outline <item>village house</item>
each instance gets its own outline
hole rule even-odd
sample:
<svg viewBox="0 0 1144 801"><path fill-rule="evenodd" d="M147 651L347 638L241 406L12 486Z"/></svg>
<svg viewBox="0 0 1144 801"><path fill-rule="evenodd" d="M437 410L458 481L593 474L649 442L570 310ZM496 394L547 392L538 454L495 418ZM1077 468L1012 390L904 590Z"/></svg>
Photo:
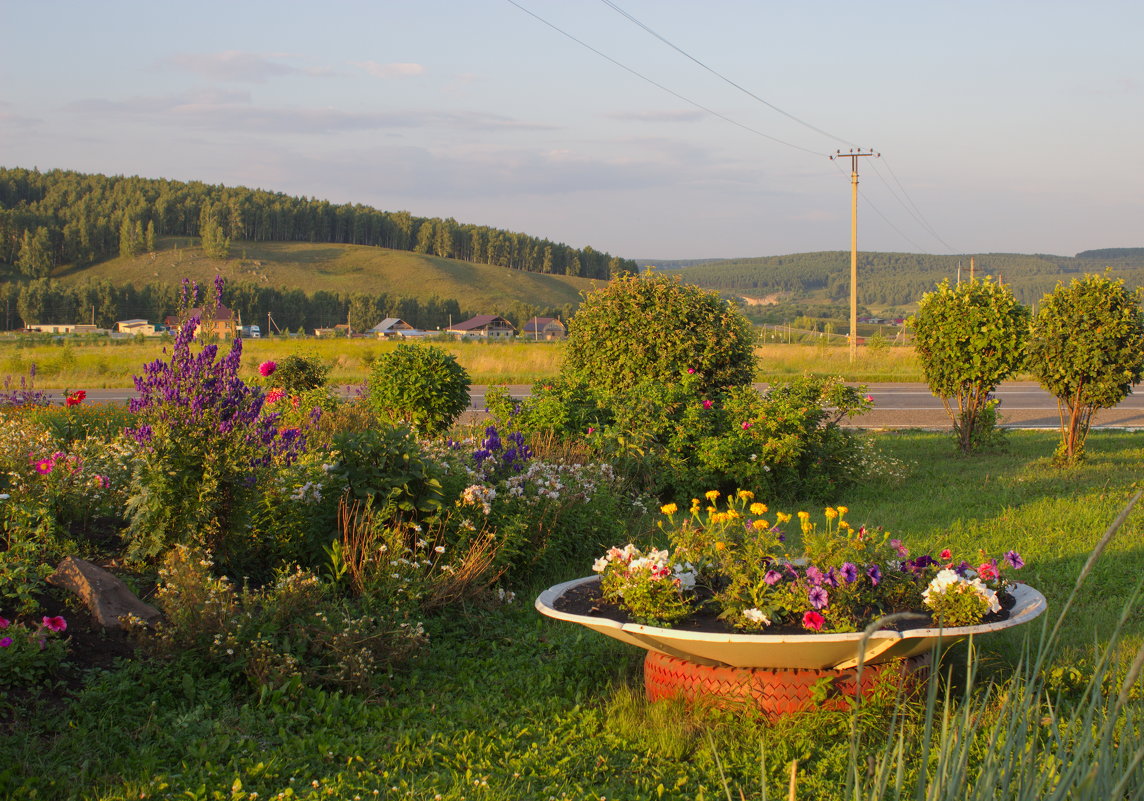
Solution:
<svg viewBox="0 0 1144 801"><path fill-rule="evenodd" d="M232 310L220 304L215 308L212 315L206 318L203 308L193 308L186 311L180 320L174 322L175 325L180 325L182 321L192 316L200 316L201 321L195 332L195 336L213 336L222 339L233 339L237 337L237 327L236 316Z"/></svg>
<svg viewBox="0 0 1144 801"><path fill-rule="evenodd" d="M551 341L564 339L567 335L566 327L558 318L536 316L532 318L523 326L522 338L533 340L544 340Z"/></svg>
<svg viewBox="0 0 1144 801"><path fill-rule="evenodd" d="M383 339L423 337L427 332L418 329L399 318L390 318L385 319L372 328L367 332Z"/></svg>
<svg viewBox="0 0 1144 801"><path fill-rule="evenodd" d="M512 323L502 317L495 315L478 315L468 320L454 325L447 329L447 333L457 336L463 339L473 338L492 339L510 339L515 336L516 330Z"/></svg>
<svg viewBox="0 0 1144 801"><path fill-rule="evenodd" d="M157 326L143 319L131 319L116 322L116 328L117 332L123 334L152 336L163 331L157 330Z"/></svg>

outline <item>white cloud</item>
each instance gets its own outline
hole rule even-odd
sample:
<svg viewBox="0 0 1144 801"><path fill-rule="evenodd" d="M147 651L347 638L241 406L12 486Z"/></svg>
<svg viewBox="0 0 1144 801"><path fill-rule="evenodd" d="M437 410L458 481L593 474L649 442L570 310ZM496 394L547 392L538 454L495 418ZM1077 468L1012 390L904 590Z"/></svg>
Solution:
<svg viewBox="0 0 1144 801"><path fill-rule="evenodd" d="M425 68L420 64L405 62L380 63L375 61L365 61L361 62L351 62L354 66L375 77L388 79L419 76L425 73Z"/></svg>

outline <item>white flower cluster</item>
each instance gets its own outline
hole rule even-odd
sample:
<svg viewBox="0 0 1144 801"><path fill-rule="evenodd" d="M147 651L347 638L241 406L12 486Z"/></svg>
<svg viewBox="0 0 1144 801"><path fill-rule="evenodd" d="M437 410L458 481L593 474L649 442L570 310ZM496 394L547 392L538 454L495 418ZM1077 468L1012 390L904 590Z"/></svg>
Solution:
<svg viewBox="0 0 1144 801"><path fill-rule="evenodd" d="M534 461L521 473L505 480L506 492L513 497L527 498L532 504L543 501L582 501L591 498L601 484L612 484L615 480L614 468L607 463L580 465L582 464L565 465Z"/></svg>
<svg viewBox="0 0 1144 801"><path fill-rule="evenodd" d="M765 627L770 626L772 622L766 615L756 608L751 608L743 611L742 616L753 623L760 624Z"/></svg>
<svg viewBox="0 0 1144 801"><path fill-rule="evenodd" d="M308 481L303 485L294 490L290 497L291 500L309 504L321 502L322 497L322 485L317 483Z"/></svg>
<svg viewBox="0 0 1144 801"><path fill-rule="evenodd" d="M996 592L988 587L978 578L967 579L959 575L952 569L943 569L934 578L922 594L923 602L932 608L933 604L930 599L935 600L949 591L963 592L967 589L977 592L986 602L990 612L998 612L1002 610Z"/></svg>
<svg viewBox="0 0 1144 801"><path fill-rule="evenodd" d="M479 484L473 484L466 488L462 493L460 500L461 505L478 506L482 508L484 515L488 516L492 511L491 503L495 499L497 494L495 488Z"/></svg>

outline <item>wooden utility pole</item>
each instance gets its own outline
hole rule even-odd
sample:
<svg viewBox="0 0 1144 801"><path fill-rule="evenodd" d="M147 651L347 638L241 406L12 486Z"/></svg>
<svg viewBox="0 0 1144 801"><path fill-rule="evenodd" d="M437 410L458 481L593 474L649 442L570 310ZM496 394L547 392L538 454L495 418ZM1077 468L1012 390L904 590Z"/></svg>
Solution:
<svg viewBox="0 0 1144 801"><path fill-rule="evenodd" d="M858 188L858 157L877 157L881 155L871 150L864 152L860 148L844 154L839 150L830 159L850 158L852 163L851 181L852 189L851 243L850 310L849 355L851 364L856 361L857 353L857 210Z"/></svg>

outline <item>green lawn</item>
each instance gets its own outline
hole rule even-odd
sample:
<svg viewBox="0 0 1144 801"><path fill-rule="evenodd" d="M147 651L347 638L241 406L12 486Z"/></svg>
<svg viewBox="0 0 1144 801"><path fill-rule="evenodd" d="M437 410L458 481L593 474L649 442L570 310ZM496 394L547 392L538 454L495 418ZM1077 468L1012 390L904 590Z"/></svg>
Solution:
<svg viewBox="0 0 1144 801"><path fill-rule="evenodd" d="M858 713L818 713L767 724L748 715L645 704L640 698L640 652L579 627L541 617L531 607L538 586L520 586L517 602L499 608L456 610L426 622L431 644L421 658L389 677L387 694L371 701L313 690L294 698L272 691L253 697L221 676L205 677L194 666L137 664L93 676L73 700L53 699L31 707L16 696L3 700L13 724L0 743L0 798L353 799L692 799L741 798L785 798L790 761L798 760L798 798L847 798L852 732L866 735L857 748L859 765L882 753L887 730L898 725L887 707L876 703ZM1048 622L1055 620L1094 544L1139 485L1144 439L1139 433L1092 433L1087 464L1069 473L1048 466L1056 436L1042 432L1013 432L1009 451L962 459L947 435L907 432L877 435L884 449L907 464L905 479L888 482L877 475L843 499L853 524L882 525L916 548L1019 550L1029 564L1019 576L1043 591L1049 600ZM1143 511L1138 509L1111 543L1082 590L1049 669L1074 666L1087 671L1144 573ZM1019 660L1025 637L1037 638L1042 627L1036 623L1014 632L986 637L977 642L985 675L1004 681ZM1125 662L1144 641L1144 616L1137 606L1126 617L1125 637L1113 650ZM1054 709L1070 731L1082 730L1080 689L1069 684ZM919 715L902 722L907 784L914 771L923 718ZM1010 716L1004 693L984 702L968 731ZM1125 744L1139 743L1140 707L1138 694L1123 734ZM955 669L967 659L963 645L944 663L954 668L954 695L966 684ZM564 578L588 574L589 564L567 564ZM962 798L956 777L952 788L931 797ZM985 759L991 749L983 744L974 759ZM973 797L991 797L992 783Z"/></svg>

